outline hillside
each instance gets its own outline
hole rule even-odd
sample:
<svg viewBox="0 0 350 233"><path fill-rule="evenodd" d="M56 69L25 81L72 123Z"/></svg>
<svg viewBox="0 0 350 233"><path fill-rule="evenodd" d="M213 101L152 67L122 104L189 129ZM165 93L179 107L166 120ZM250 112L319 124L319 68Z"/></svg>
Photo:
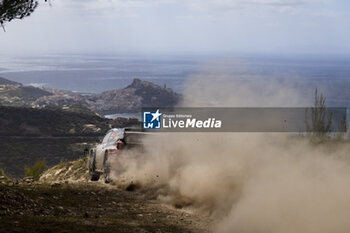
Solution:
<svg viewBox="0 0 350 233"><path fill-rule="evenodd" d="M23 84L13 81L0 77L0 85L21 85Z"/></svg>
<svg viewBox="0 0 350 233"><path fill-rule="evenodd" d="M60 110L38 109L19 107L14 107L0 106L0 135L5 136L75 136L94 135L104 133L108 128L108 124L107 120L98 116Z"/></svg>
<svg viewBox="0 0 350 233"><path fill-rule="evenodd" d="M6 94L11 97L17 97L26 101L33 101L43 96L48 96L53 94L49 92L36 87L28 86L22 86L15 89L9 90Z"/></svg>
<svg viewBox="0 0 350 233"><path fill-rule="evenodd" d="M79 158L84 155L84 149L93 145L96 141L97 137L68 137L64 138L52 137L45 138L35 137L8 137L0 136L0 169L3 169L7 175L18 178L20 177L24 177L24 166L32 166L36 161L45 159L48 167L53 166L63 161L74 160Z"/></svg>
<svg viewBox="0 0 350 233"><path fill-rule="evenodd" d="M98 116L80 113L63 111L64 110L36 109L21 107L10 107L0 106L0 168L4 169L8 174L14 177L19 177L24 175L24 166L30 166L40 159L46 159L47 165L51 166L58 163L63 160L70 160L79 158L83 153L84 149L88 147L92 144L109 129L107 120Z"/></svg>
<svg viewBox="0 0 350 233"><path fill-rule="evenodd" d="M0 88L0 105L10 106L29 107L33 105L31 104L41 97L53 95L53 94L43 89L30 86L26 86L10 84L5 84L7 85L2 85Z"/></svg>

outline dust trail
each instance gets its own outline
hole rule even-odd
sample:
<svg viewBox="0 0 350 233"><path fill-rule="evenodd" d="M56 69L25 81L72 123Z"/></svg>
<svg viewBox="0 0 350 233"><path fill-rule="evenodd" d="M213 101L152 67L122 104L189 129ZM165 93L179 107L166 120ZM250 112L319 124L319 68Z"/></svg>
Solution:
<svg viewBox="0 0 350 233"><path fill-rule="evenodd" d="M305 233L316 232L321 233L350 232L350 161L349 156L350 146L346 144L327 144L315 147L304 139L285 134L222 133L188 134L173 133L166 135L157 135L151 138L145 138L146 151L141 154L128 152L123 155L115 166L114 177L120 180L127 179L136 181L147 187L155 188L158 192L159 198L167 202L178 205L191 205L209 213L218 220L218 224L212 228L218 233L258 233L262 232L279 233ZM220 68L218 72L206 73L189 79L186 88L184 106L280 106L289 107L310 105L309 101L289 84L274 80L254 77L253 81L243 80ZM215 74L220 78L214 80Z"/></svg>

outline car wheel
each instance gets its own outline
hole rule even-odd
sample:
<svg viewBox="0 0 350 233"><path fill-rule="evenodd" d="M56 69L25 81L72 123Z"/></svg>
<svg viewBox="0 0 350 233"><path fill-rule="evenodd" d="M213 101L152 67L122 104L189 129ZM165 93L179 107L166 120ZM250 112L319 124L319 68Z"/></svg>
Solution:
<svg viewBox="0 0 350 233"><path fill-rule="evenodd" d="M96 152L91 150L89 154L89 170L90 180L93 181L98 181L100 177L100 175L97 171L96 173Z"/></svg>
<svg viewBox="0 0 350 233"><path fill-rule="evenodd" d="M105 183L109 183L111 182L110 173L110 164L108 159L109 153L108 155L108 151L105 152L103 167L104 167L104 181Z"/></svg>

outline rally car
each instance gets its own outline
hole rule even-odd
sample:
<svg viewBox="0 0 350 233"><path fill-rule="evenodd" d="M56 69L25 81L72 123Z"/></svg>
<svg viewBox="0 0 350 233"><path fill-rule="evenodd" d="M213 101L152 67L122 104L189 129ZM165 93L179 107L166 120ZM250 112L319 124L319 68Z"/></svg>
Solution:
<svg viewBox="0 0 350 233"><path fill-rule="evenodd" d="M122 128L114 128L109 130L103 139L93 148L89 149L89 172L91 181L98 181L100 177L103 173L105 183L111 182L110 172L111 170L110 158L114 157L115 158L121 155L122 151L128 148L135 146L141 146L140 140L142 133L128 129Z"/></svg>

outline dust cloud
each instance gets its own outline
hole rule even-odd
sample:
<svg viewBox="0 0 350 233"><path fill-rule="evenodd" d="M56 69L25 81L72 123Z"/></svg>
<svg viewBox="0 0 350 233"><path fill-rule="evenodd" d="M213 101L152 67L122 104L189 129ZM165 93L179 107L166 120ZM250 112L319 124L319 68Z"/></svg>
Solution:
<svg viewBox="0 0 350 233"><path fill-rule="evenodd" d="M343 233L350 231L350 147L347 143L337 144L312 145L306 139L290 134L268 133L197 133L188 134L170 133L144 138L145 151L141 153L125 152L114 166L114 178L120 181L129 180L140 183L144 187L152 188L157 191L158 198L165 202L180 206L190 205L195 208L210 214L218 222L213 227L213 231L219 233L308 233L312 232L323 233ZM251 81L243 80L220 68L219 71L191 77L186 85L185 97L182 106L249 106L290 107L311 105L306 98L289 84L262 77L254 77ZM215 73L221 74L216 80Z"/></svg>

